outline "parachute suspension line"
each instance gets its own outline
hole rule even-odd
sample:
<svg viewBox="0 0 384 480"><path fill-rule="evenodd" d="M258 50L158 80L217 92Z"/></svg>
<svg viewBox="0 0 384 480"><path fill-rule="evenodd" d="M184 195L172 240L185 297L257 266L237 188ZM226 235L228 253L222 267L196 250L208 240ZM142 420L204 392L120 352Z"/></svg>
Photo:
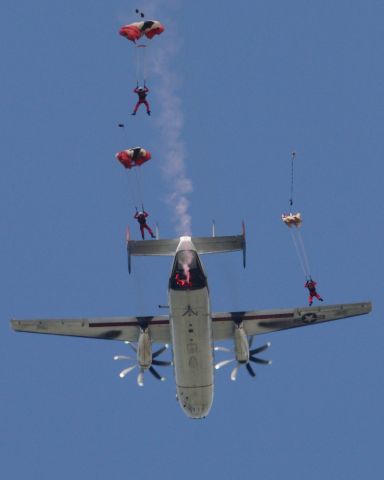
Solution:
<svg viewBox="0 0 384 480"><path fill-rule="evenodd" d="M291 234L292 238L296 251L299 261L300 265L307 280L311 279L310 267L303 238L300 229L301 220L300 213L292 214L293 210L293 206L294 184L294 163L296 155L296 151L291 151L291 175L290 196L289 203L291 212L290 217L298 217L299 221L296 218L296 222L292 222L290 225L287 221L287 216L283 214L283 221L288 224L291 228Z"/></svg>
<svg viewBox="0 0 384 480"><path fill-rule="evenodd" d="M137 46L136 44L136 81L137 85L140 85L146 81L146 70L145 53L146 45L142 44L138 44Z"/></svg>
<svg viewBox="0 0 384 480"><path fill-rule="evenodd" d="M136 180L138 195L140 200L139 202L142 207L143 205L143 198L142 191L141 178L139 170L139 168L134 168L135 172Z"/></svg>
<svg viewBox="0 0 384 480"><path fill-rule="evenodd" d="M294 160L296 155L296 151L292 151L291 156L291 178L290 197L290 202L289 200L290 207L293 207L293 200L294 182Z"/></svg>
<svg viewBox="0 0 384 480"><path fill-rule="evenodd" d="M137 87L139 84L139 66L139 50L137 46L136 47L136 81Z"/></svg>
<svg viewBox="0 0 384 480"><path fill-rule="evenodd" d="M291 228L291 234L292 238L301 267L305 276L307 279L311 278L310 268L303 239L300 230L296 228Z"/></svg>
<svg viewBox="0 0 384 480"><path fill-rule="evenodd" d="M311 278L309 260L308 262L308 257L306 251L303 239L301 233L301 232L298 228L297 230L297 234L298 242L300 246L302 254L303 260L307 274L306 273L307 277Z"/></svg>
<svg viewBox="0 0 384 480"><path fill-rule="evenodd" d="M301 267L305 276L307 277L307 274L303 260L295 234L295 230L291 229L291 235L299 261Z"/></svg>
<svg viewBox="0 0 384 480"><path fill-rule="evenodd" d="M146 64L146 49L144 44L142 50L142 73L144 84L145 86L147 77Z"/></svg>
<svg viewBox="0 0 384 480"><path fill-rule="evenodd" d="M137 185L134 181L131 175L127 172L128 183L128 187L131 195L131 199L134 207L137 209L139 204L140 200L137 189Z"/></svg>

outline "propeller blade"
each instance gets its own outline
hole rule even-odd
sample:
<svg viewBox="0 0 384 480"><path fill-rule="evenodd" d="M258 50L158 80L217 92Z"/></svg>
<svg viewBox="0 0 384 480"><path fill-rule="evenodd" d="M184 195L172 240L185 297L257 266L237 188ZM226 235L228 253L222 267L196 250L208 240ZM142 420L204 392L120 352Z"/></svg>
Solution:
<svg viewBox="0 0 384 480"><path fill-rule="evenodd" d="M152 375L157 379L161 381L164 381L165 379L164 377L160 376L158 372L156 371L154 367L150 366L152 367L149 367L149 370Z"/></svg>
<svg viewBox="0 0 384 480"><path fill-rule="evenodd" d="M253 342L254 336L251 336L248 341L249 347L250 350Z"/></svg>
<svg viewBox="0 0 384 480"><path fill-rule="evenodd" d="M168 349L168 344L165 345L161 348L152 354L152 358L156 358L158 356L166 350Z"/></svg>
<svg viewBox="0 0 384 480"><path fill-rule="evenodd" d="M137 349L135 345L132 343L128 341L123 342L128 345L132 348L135 353L137 353Z"/></svg>
<svg viewBox="0 0 384 480"><path fill-rule="evenodd" d="M232 381L236 381L237 375L240 365L237 365L232 371L230 377Z"/></svg>
<svg viewBox="0 0 384 480"><path fill-rule="evenodd" d="M250 356L249 359L251 361L258 364L265 365L270 365L272 362L273 361L261 359L256 357Z"/></svg>
<svg viewBox="0 0 384 480"><path fill-rule="evenodd" d="M231 350L229 348L221 346L215 346L214 349L214 351L228 352L227 353L231 352Z"/></svg>
<svg viewBox="0 0 384 480"><path fill-rule="evenodd" d="M117 355L112 358L115 360L131 360L132 358L133 357L122 355Z"/></svg>
<svg viewBox="0 0 384 480"><path fill-rule="evenodd" d="M121 379L122 378L123 378L129 373L137 367L137 365L132 365L134 366L131 366L121 371L119 375Z"/></svg>
<svg viewBox="0 0 384 480"><path fill-rule="evenodd" d="M138 375L137 380L138 386L143 387L144 385L144 369L142 368L140 368L140 371Z"/></svg>
<svg viewBox="0 0 384 480"><path fill-rule="evenodd" d="M253 377L257 376L256 375L255 371L253 369L250 364L251 363L246 363L246 367L249 374Z"/></svg>
<svg viewBox="0 0 384 480"><path fill-rule="evenodd" d="M266 350L271 346L271 342L268 342L268 343L258 348L254 349L250 351L250 355L252 355L260 353Z"/></svg>
<svg viewBox="0 0 384 480"><path fill-rule="evenodd" d="M156 360L152 360L152 364L158 366L168 366L172 365L172 362L170 361L164 361Z"/></svg>
<svg viewBox="0 0 384 480"><path fill-rule="evenodd" d="M215 366L215 368L216 370L234 361L235 361L234 357L233 359L225 360L222 361L217 363Z"/></svg>

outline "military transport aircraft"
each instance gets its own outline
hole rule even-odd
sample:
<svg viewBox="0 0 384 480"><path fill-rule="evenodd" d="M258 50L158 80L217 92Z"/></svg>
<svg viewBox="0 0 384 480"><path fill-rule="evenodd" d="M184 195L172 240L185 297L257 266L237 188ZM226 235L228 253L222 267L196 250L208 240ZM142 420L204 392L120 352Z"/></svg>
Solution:
<svg viewBox="0 0 384 480"><path fill-rule="evenodd" d="M11 320L13 329L18 331L127 341L137 354L137 365L130 366L121 372L121 378L138 366L139 370L138 384L143 386L143 372L148 369L156 378L162 379L153 366L170 364L156 358L165 350L165 346L152 353L152 343L172 344L174 371L178 400L182 409L190 418L202 418L208 415L213 401L214 383L214 370L234 361L236 365L231 374L231 379L235 380L239 367L244 365L251 376L256 376L251 363L266 364L271 363L255 356L268 348L269 344L252 350L252 338L256 335L370 313L371 302L331 305L319 307L301 307L284 309L217 313L211 312L207 278L198 254L219 253L237 251L243 251L243 263L245 267L246 240L243 226L242 234L234 236L193 237L183 236L179 238L141 241L128 240L128 267L131 271L131 257L139 255L164 255L174 257L168 288L169 315L146 317L91 318L44 320ZM214 341L234 339L234 358L214 364L214 350L229 351L223 347L213 347ZM116 355L115 359L125 359L130 357Z"/></svg>

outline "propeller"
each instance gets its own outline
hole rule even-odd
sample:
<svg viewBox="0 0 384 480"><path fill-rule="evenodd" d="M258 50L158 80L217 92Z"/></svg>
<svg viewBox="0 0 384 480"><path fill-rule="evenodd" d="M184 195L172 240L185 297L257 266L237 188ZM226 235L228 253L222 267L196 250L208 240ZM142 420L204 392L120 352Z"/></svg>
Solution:
<svg viewBox="0 0 384 480"><path fill-rule="evenodd" d="M251 362L256 364L265 365L270 365L272 361L263 359L255 356L261 353L268 349L272 344L269 342L262 346L254 349L252 349L253 335L248 340L248 351L249 349L248 361L238 361L237 358L234 358L223 360L214 365L216 370L217 370L233 362L237 362L237 365L233 368L231 372L230 377L232 381L236 381L239 368L244 364L247 370L247 371L251 377L256 377L256 373L252 367ZM230 352L232 351L225 347L218 346L214 348L215 351Z"/></svg>
<svg viewBox="0 0 384 480"><path fill-rule="evenodd" d="M154 367L153 365L158 366L167 366L172 365L171 361L158 360L157 357L161 354L168 349L168 345L166 344L152 354L152 359L150 364L146 365L140 364L139 360L140 356L138 353L138 347L129 341L123 342L130 346L133 351L137 354L135 359L128 355L119 355L113 356L114 360L132 360L138 362L124 369L119 374L120 378L124 378L128 374L138 367L139 371L137 378L137 383L140 387L144 386L144 374L147 369L156 379L161 381L165 381L165 377L162 377Z"/></svg>

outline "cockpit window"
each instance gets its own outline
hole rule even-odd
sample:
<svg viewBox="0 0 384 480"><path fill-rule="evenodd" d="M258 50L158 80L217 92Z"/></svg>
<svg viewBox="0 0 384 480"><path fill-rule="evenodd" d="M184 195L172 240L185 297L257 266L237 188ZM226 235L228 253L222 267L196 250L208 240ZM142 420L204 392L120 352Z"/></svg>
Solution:
<svg viewBox="0 0 384 480"><path fill-rule="evenodd" d="M170 288L177 290L192 290L206 287L207 283L203 270L196 252L191 250L181 250L176 255L175 260L170 280Z"/></svg>

